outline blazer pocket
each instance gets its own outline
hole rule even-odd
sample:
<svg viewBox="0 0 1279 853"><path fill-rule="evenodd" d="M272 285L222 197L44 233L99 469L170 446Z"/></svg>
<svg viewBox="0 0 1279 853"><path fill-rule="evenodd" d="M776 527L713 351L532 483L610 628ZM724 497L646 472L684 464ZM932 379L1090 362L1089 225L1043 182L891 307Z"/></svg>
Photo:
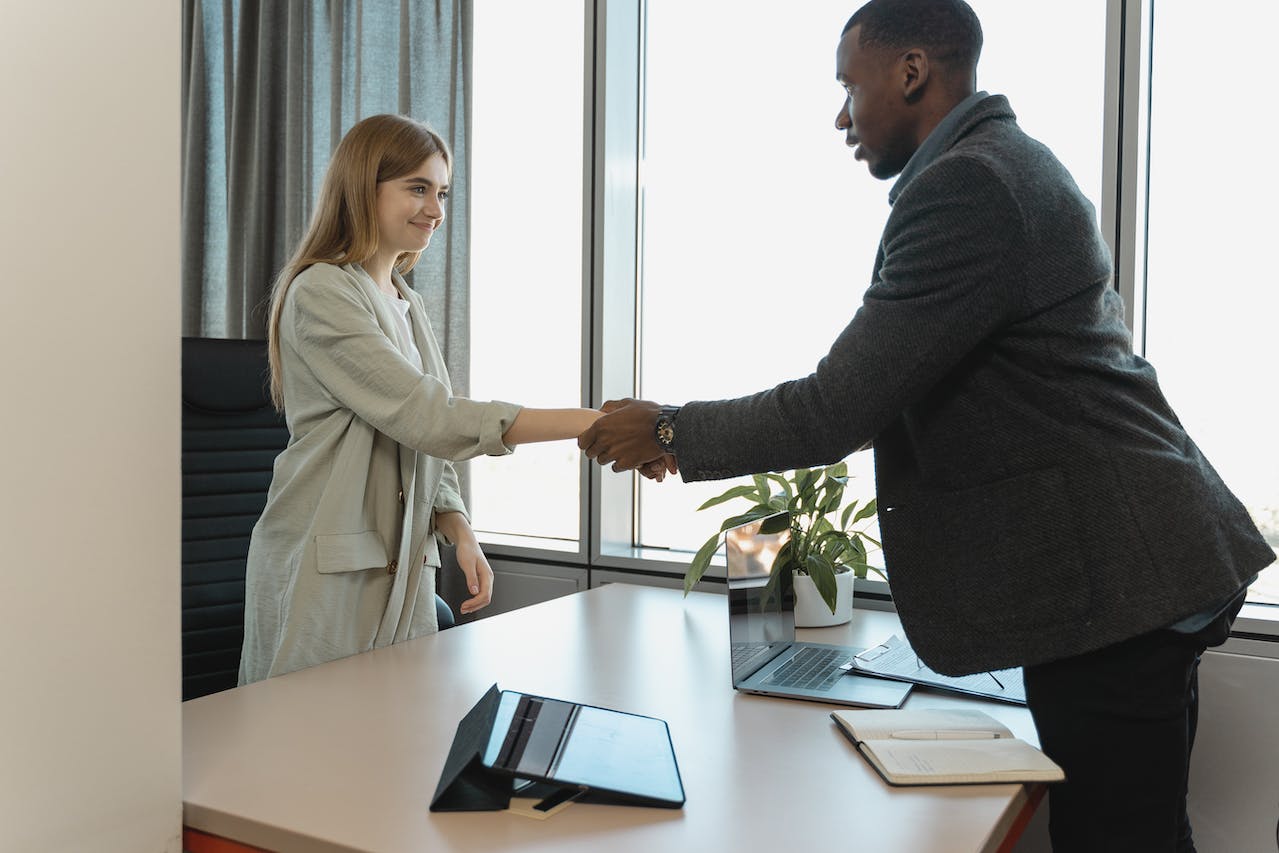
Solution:
<svg viewBox="0 0 1279 853"><path fill-rule="evenodd" d="M1083 557L1085 542L1078 532L1064 474L1058 469L1045 469L955 492L922 492L913 504L881 513L880 520L890 577L900 571L910 581L901 583L904 602L925 612L942 607L948 616L976 631L1035 630L1065 623L1085 623L1093 603L1090 569Z"/></svg>
<svg viewBox="0 0 1279 853"><path fill-rule="evenodd" d="M320 535L316 537L317 555L317 570L321 573L337 573L359 571L376 568L387 569L389 561L385 544L377 531L365 531L359 533Z"/></svg>

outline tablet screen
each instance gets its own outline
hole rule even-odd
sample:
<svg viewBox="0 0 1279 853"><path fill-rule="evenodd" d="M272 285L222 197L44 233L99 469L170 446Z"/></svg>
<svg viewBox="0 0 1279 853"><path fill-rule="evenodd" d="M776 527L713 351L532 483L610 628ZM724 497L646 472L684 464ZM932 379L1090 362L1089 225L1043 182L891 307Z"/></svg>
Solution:
<svg viewBox="0 0 1279 853"><path fill-rule="evenodd" d="M502 690L498 711L483 759L484 765L521 776L648 798L672 804L682 804L684 796L667 724L659 719Z"/></svg>

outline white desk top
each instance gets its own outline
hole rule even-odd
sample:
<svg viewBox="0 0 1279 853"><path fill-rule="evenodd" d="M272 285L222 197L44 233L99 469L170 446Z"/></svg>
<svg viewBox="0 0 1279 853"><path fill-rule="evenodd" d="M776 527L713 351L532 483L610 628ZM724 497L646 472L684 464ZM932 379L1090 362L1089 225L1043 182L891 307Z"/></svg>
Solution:
<svg viewBox="0 0 1279 853"><path fill-rule="evenodd" d="M829 719L831 705L738 694L730 686L726 603L721 595L612 584L411 641L184 703L184 823L192 829L279 851L526 851L811 850L829 846L876 853L918 853L995 850L1027 798L1022 785L891 788L878 777ZM661 717L670 727L687 799L682 810L575 804L544 822L501 812L430 813L428 807L459 720L495 681L503 688ZM866 646L899 629L893 614L859 610L850 626L801 632L801 639ZM1026 709L916 689L907 707L977 705L1005 723L1017 736L1038 743Z"/></svg>

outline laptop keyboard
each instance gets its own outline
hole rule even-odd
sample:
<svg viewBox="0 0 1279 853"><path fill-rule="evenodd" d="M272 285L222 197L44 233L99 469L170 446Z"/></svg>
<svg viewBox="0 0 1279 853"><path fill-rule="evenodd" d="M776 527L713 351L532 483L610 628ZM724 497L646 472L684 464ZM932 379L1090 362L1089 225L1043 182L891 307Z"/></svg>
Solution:
<svg viewBox="0 0 1279 853"><path fill-rule="evenodd" d="M839 667L848 660L848 653L838 649L824 650L809 648L803 648L770 675L766 683L772 685L816 690L820 691L829 690L834 683L846 673Z"/></svg>
<svg viewBox="0 0 1279 853"><path fill-rule="evenodd" d="M745 643L741 644L734 644L732 648L732 665L735 670L739 668L752 658L770 647L766 644L758 644Z"/></svg>

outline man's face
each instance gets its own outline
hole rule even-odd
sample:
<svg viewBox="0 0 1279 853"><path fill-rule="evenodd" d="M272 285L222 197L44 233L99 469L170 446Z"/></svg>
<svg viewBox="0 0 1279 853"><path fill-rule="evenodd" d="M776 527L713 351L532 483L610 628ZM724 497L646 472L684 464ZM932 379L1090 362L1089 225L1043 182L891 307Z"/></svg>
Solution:
<svg viewBox="0 0 1279 853"><path fill-rule="evenodd" d="M871 175L883 181L900 173L917 147L912 130L912 116L903 88L904 79L899 57L887 49L859 47L860 28L858 24L841 38L836 55L836 78L845 91L845 101L836 117L836 128L845 132L847 145L855 148L854 158L866 161Z"/></svg>

